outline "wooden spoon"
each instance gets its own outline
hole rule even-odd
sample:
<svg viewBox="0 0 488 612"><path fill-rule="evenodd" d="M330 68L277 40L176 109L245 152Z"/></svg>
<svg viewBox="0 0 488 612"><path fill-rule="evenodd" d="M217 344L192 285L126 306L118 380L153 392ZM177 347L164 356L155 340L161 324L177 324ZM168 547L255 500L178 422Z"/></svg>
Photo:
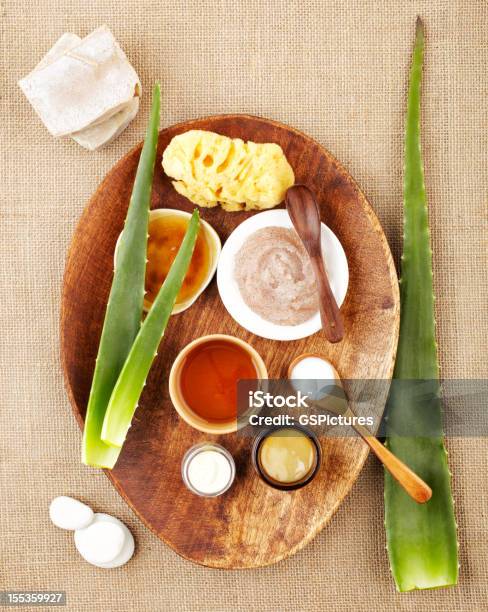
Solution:
<svg viewBox="0 0 488 612"><path fill-rule="evenodd" d="M309 254L316 279L319 296L319 307L322 325L328 340L333 343L341 341L344 334L342 319L329 283L322 255L321 242L321 224L319 208L311 191L304 185L297 184L288 189L285 200L288 213L295 229Z"/></svg>
<svg viewBox="0 0 488 612"><path fill-rule="evenodd" d="M352 420L351 425L367 444L384 466L397 481L410 497L418 503L425 503L432 497L432 489L404 463L383 445L368 429ZM346 418L351 418L356 416L350 408L340 376L332 364L321 355L306 353L293 360L288 369L288 377L291 381L292 371L296 364L305 357L312 356L322 359L330 365L337 385L341 391L340 397L332 394L313 402L314 405L319 407L323 410L344 416Z"/></svg>

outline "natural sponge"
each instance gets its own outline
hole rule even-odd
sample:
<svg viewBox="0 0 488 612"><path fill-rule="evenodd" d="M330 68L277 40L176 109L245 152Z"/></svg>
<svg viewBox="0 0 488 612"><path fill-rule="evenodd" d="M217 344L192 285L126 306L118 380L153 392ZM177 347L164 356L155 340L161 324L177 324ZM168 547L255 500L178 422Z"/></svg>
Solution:
<svg viewBox="0 0 488 612"><path fill-rule="evenodd" d="M165 173L176 181L172 183L178 192L196 204L205 207L213 207L219 204L227 211L231 211L272 208L283 201L287 189L294 184L294 173L280 146L273 143L261 144L234 139L212 132L200 130L191 130L173 138L164 152L162 162Z"/></svg>

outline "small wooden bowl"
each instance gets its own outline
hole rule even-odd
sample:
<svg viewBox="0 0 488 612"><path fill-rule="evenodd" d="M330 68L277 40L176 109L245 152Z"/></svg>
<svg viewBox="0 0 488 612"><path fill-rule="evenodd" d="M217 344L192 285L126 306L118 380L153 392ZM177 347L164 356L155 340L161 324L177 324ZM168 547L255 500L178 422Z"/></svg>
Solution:
<svg viewBox="0 0 488 612"><path fill-rule="evenodd" d="M251 345L236 337L223 334L212 334L200 337L186 345L180 352L173 363L170 373L169 380L169 394L174 407L183 420L192 427L201 432L217 435L228 434L236 432L237 430L246 425L246 421L241 421L237 418L228 422L214 423L210 423L193 412L186 403L182 395L180 387L180 376L183 365L188 355L195 347L212 340L221 340L236 344L245 350L251 358L256 371L256 379L267 379L268 377L266 366L263 360L259 354Z"/></svg>
<svg viewBox="0 0 488 612"><path fill-rule="evenodd" d="M182 312L191 306L199 297L210 283L216 272L222 246L219 236L213 227L202 218L200 221L202 231L208 246L210 255L210 263L206 277L196 293L183 302L176 302L172 311L172 315ZM183 217L189 221L192 215L188 212L179 210L162 208L164 209L154 209L149 211L149 224L156 219L163 218L171 215ZM143 304L143 308L146 313L150 310L152 303L145 296ZM121 234L120 233L116 243L114 254L114 269L116 265L117 251L119 246Z"/></svg>

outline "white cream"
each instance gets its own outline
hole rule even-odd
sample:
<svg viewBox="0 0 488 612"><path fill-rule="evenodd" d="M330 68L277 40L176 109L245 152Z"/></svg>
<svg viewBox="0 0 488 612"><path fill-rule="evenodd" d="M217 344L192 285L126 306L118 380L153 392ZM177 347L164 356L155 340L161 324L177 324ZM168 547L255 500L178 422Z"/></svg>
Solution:
<svg viewBox="0 0 488 612"><path fill-rule="evenodd" d="M232 459L225 450L218 446L210 444L192 448L185 456L182 468L184 482L191 491L204 496L215 496L221 494L229 488L233 481L235 474L235 468Z"/></svg>
<svg viewBox="0 0 488 612"><path fill-rule="evenodd" d="M314 399L318 399L328 394L323 392L324 388L332 386L338 381L337 376L337 372L330 362L323 358L316 356L306 356L295 364L290 373L290 379L295 390L309 395Z"/></svg>
<svg viewBox="0 0 488 612"><path fill-rule="evenodd" d="M325 380L336 380L336 370L328 361L323 358L314 356L308 356L298 361L291 371L291 379L312 379L324 381Z"/></svg>

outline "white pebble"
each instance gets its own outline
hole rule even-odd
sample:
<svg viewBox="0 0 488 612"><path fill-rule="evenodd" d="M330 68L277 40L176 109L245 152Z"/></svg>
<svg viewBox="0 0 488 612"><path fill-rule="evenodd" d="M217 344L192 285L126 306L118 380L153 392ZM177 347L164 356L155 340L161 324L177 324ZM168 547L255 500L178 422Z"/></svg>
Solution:
<svg viewBox="0 0 488 612"><path fill-rule="evenodd" d="M88 562L98 564L113 561L121 552L125 539L125 535L123 530L119 525L104 521L96 521L87 527L76 531L75 534L75 544L80 553Z"/></svg>
<svg viewBox="0 0 488 612"><path fill-rule="evenodd" d="M133 537L126 525L114 517L101 513L95 513L93 522L88 527L76 531L74 537L76 548L84 559L95 566L103 568L115 568L127 563L133 555L135 546Z"/></svg>
<svg viewBox="0 0 488 612"><path fill-rule="evenodd" d="M91 508L79 501L73 498L65 496L59 496L52 500L49 510L50 519L57 527L68 530L75 530L87 527L93 520L94 514Z"/></svg>

